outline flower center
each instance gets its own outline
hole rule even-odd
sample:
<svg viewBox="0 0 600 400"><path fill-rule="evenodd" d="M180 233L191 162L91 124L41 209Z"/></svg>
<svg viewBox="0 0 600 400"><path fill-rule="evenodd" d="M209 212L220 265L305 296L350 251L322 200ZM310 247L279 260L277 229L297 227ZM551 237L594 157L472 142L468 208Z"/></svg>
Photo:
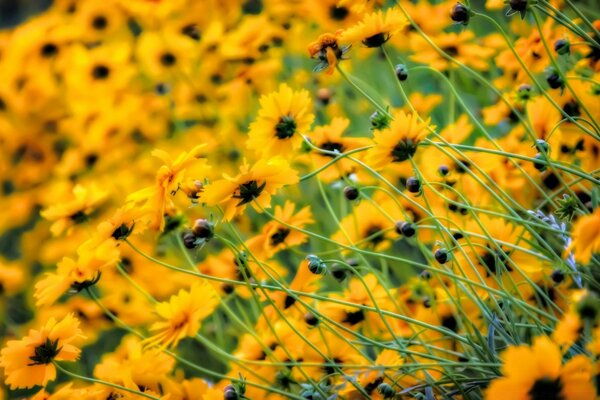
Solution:
<svg viewBox="0 0 600 400"><path fill-rule="evenodd" d="M389 35L385 33L378 33L365 39L362 42L364 45L370 48L379 47L385 43L389 39Z"/></svg>
<svg viewBox="0 0 600 400"><path fill-rule="evenodd" d="M275 136L279 139L287 139L293 136L296 130L297 125L292 115L288 115L286 116L282 116L279 120L275 127Z"/></svg>
<svg viewBox="0 0 600 400"><path fill-rule="evenodd" d="M28 358L33 362L27 365L31 366L38 365L43 365L51 363L56 356L60 353L62 347L58 348L58 339L52 341L47 337L45 343L36 347L34 351L34 355Z"/></svg>
<svg viewBox="0 0 600 400"><path fill-rule="evenodd" d="M240 206L248 203L258 197L266 186L266 181L259 186L256 180L252 180L240 185L239 186L237 192L232 197L241 200L236 206Z"/></svg>
<svg viewBox="0 0 600 400"><path fill-rule="evenodd" d="M290 232L290 230L286 228L279 228L270 238L270 243L272 246L276 246L284 242Z"/></svg>
<svg viewBox="0 0 600 400"><path fill-rule="evenodd" d="M177 61L176 56L169 52L162 54L160 58L160 61L163 66L168 67L173 66L176 62Z"/></svg>
<svg viewBox="0 0 600 400"><path fill-rule="evenodd" d="M110 73L110 69L106 66L101 64L94 67L92 71L92 75L94 79L101 80L107 79Z"/></svg>
<svg viewBox="0 0 600 400"><path fill-rule="evenodd" d="M564 400L564 397L561 392L562 390L562 385L559 378L553 380L549 378L545 377L536 381L531 389L528 393L531 400Z"/></svg>
<svg viewBox="0 0 600 400"><path fill-rule="evenodd" d="M321 148L328 151L341 153L345 150L345 146L341 143L337 142L325 142L320 145L320 149ZM322 153L323 156L334 158L335 156L331 154L324 154Z"/></svg>
<svg viewBox="0 0 600 400"><path fill-rule="evenodd" d="M400 162L404 161L408 159L415 154L417 146L411 139L407 139L399 142L394 147L391 153L393 163L394 162Z"/></svg>

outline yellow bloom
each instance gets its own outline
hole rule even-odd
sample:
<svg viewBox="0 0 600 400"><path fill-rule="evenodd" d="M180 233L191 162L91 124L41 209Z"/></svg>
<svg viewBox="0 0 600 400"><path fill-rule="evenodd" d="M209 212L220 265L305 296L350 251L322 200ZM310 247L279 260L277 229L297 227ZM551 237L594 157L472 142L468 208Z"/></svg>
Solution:
<svg viewBox="0 0 600 400"><path fill-rule="evenodd" d="M104 269L114 265L119 260L119 252L115 242L112 238L101 242L94 239L89 240L85 242L79 247L77 260L65 256L58 264L56 273L46 273L44 277L35 286L35 290L36 306L44 306L52 304L69 289L77 292L96 283Z"/></svg>
<svg viewBox="0 0 600 400"><path fill-rule="evenodd" d="M583 355L575 356L563 364L559 347L548 338L543 336L535 339L531 347L525 345L509 347L502 355L503 367L502 366L503 377L493 380L486 392L486 400L503 400L507 399L520 400L555 399L572 400L591 400L595 398L595 390L592 380L592 366L589 359Z"/></svg>
<svg viewBox="0 0 600 400"><path fill-rule="evenodd" d="M70 342L82 338L79 322L71 313L64 318L59 321L52 317L40 330L30 330L28 335L20 340L13 340L8 342L6 347L1 352L0 365L4 370L7 384L12 388L28 388L38 385L43 386L56 378L56 369L52 361L76 361L81 351Z"/></svg>
<svg viewBox="0 0 600 400"><path fill-rule="evenodd" d="M264 260L269 259L278 252L285 249L302 244L307 241L307 235L292 229L276 221L269 221L263 228L260 234L249 240L248 246L259 259ZM291 201L286 201L283 207L276 206L274 212L275 218L297 228L302 229L306 225L313 222L312 214L308 205L294 214L295 206Z"/></svg>
<svg viewBox="0 0 600 400"><path fill-rule="evenodd" d="M52 205L41 211L42 217L50 221L54 221L51 227L51 232L56 236L60 235L66 230L76 224L86 221L91 214L96 210L98 206L106 200L107 192L103 191L92 185L88 188L81 185L76 185L73 189L74 199Z"/></svg>
<svg viewBox="0 0 600 400"><path fill-rule="evenodd" d="M366 47L379 47L389 40L389 38L400 31L409 24L398 8L389 8L385 13L381 10L365 15L361 21L341 33L340 37L340 41L350 43L362 42Z"/></svg>
<svg viewBox="0 0 600 400"><path fill-rule="evenodd" d="M375 147L369 150L367 158L368 162L375 168L382 168L392 163L398 163L409 159L415 154L418 145L435 126L429 126L430 118L425 121L420 121L418 115L414 114L407 114L403 111L394 112L394 118L389 127L379 131L374 131L374 137Z"/></svg>
<svg viewBox="0 0 600 400"><path fill-rule="evenodd" d="M580 217L574 225L572 229L572 242L566 251L573 251L574 256L577 261L583 264L589 263L593 254L600 253L600 208L597 208L593 214Z"/></svg>
<svg viewBox="0 0 600 400"><path fill-rule="evenodd" d="M180 290L178 294L171 297L169 301L158 303L155 310L161 319L161 321L154 323L151 328L152 331L157 331L159 332L145 341L150 345L159 344L165 347L170 346L175 347L184 337L193 337L198 331L201 325L201 321L210 315L218 305L219 301L217 294L212 287L207 283L203 282L202 284L193 284L189 291Z"/></svg>
<svg viewBox="0 0 600 400"><path fill-rule="evenodd" d="M218 180L207 186L203 195L203 200L209 205L223 207L224 220L230 220L236 215L243 213L247 204L251 203L259 212L261 208L270 208L271 197L279 189L286 185L298 182L298 176L296 171L292 169L286 161L280 158L275 158L267 161L263 159L251 166L244 164L240 169L240 174L234 177L224 174L224 179ZM258 203L259 207L255 206L254 201Z"/></svg>
<svg viewBox="0 0 600 400"><path fill-rule="evenodd" d="M337 31L335 34L327 33L320 35L316 41L310 43L308 47L308 51L311 58L317 58L320 62L314 69L315 73L326 69L328 75L332 74L338 61L343 59L344 54L348 50L348 46L339 47L338 40L339 34Z"/></svg>
<svg viewBox="0 0 600 400"><path fill-rule="evenodd" d="M315 116L311 112L312 106L308 90L293 91L288 85L282 84L278 91L261 97L260 102L261 107L256 120L250 126L247 147L265 157L277 155L288 157L301 146L303 140L301 134L308 132Z"/></svg>
<svg viewBox="0 0 600 400"><path fill-rule="evenodd" d="M184 179L186 169L197 159L201 157L201 151L205 145L198 145L188 152L182 152L177 159L173 161L167 153L156 148L152 153L152 155L159 158L164 163L159 169L156 174L155 185L143 189L128 196L127 201L135 203L144 202L142 208L150 215L149 228L159 231L163 231L165 223L164 218L166 206L172 203L168 195L174 195L178 190L180 185Z"/></svg>

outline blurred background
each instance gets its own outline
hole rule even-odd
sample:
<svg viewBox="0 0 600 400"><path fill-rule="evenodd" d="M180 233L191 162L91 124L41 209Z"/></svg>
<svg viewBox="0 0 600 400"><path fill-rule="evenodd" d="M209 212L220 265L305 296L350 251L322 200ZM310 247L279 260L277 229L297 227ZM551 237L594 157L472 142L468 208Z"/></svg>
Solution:
<svg viewBox="0 0 600 400"><path fill-rule="evenodd" d="M52 4L52 0L0 0L0 28L7 28L16 26L28 17L33 14L41 12L48 8Z"/></svg>

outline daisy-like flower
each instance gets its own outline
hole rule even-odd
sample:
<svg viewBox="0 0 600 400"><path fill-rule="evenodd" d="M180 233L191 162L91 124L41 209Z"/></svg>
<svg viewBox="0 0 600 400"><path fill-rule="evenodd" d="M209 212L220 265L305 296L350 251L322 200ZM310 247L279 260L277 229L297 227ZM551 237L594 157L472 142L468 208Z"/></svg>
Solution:
<svg viewBox="0 0 600 400"><path fill-rule="evenodd" d="M167 205L171 203L171 199L167 196L175 194L178 190L180 185L184 179L185 172L195 160L201 158L201 152L205 144L195 146L190 152L183 152L174 160L164 151L156 149L152 152L152 155L159 158L164 163L157 172L155 181L155 185L143 189L128 196L127 201L135 203L144 203L142 207L150 216L149 224L150 228L161 232L165 227L164 215Z"/></svg>
<svg viewBox="0 0 600 400"><path fill-rule="evenodd" d="M250 239L248 246L259 259L266 259L270 258L278 252L285 249L302 244L307 241L307 235L295 230L291 229L277 221L269 221L263 228L260 234ZM290 201L286 201L284 206L276 206L274 210L275 218L297 228L302 228L308 224L314 222L309 206L305 207L294 213L295 209L294 203Z"/></svg>
<svg viewBox="0 0 600 400"><path fill-rule="evenodd" d="M567 253L572 251L577 261L583 264L589 263L593 254L600 253L600 208L597 208L593 214L580 217L574 225L572 231L572 242L566 250Z"/></svg>
<svg viewBox="0 0 600 400"><path fill-rule="evenodd" d="M156 311L161 320L152 325L151 330L158 332L153 336L145 340L147 344L152 345L160 344L165 347L176 347L180 340L186 337L194 336L200 328L202 319L203 320L210 315L218 305L219 301L216 291L207 283L203 282L202 284L193 284L189 291L181 289L178 294L171 297L169 301L159 303L156 307Z"/></svg>
<svg viewBox="0 0 600 400"><path fill-rule="evenodd" d="M382 168L389 164L402 162L412 157L416 152L418 144L426 137L430 129L435 129L435 126L430 126L430 119L421 122L416 114L408 114L403 111L399 111L394 114L394 118L389 127L382 130L374 131L374 137L375 147L369 150L368 155L368 160L373 167L378 168Z"/></svg>
<svg viewBox="0 0 600 400"><path fill-rule="evenodd" d="M59 321L51 317L40 330L30 330L28 335L20 340L13 340L8 342L6 347L1 352L0 365L4 370L6 382L12 389L21 388L29 388L37 385L43 386L56 378L56 369L52 362L57 361L74 361L78 359L80 351L72 342L83 337L79 328L79 322L71 313Z"/></svg>
<svg viewBox="0 0 600 400"><path fill-rule="evenodd" d="M297 183L299 179L296 171L292 169L286 161L280 158L274 158L269 160L262 159L251 166L247 164L241 165L240 174L234 177L224 174L224 179L218 180L207 186L203 195L203 200L209 205L222 207L225 220L230 220L236 215L243 213L247 204L251 202L259 212L261 207L269 209L272 195L279 189L286 185ZM260 207L255 206L253 201L256 201Z"/></svg>
<svg viewBox="0 0 600 400"><path fill-rule="evenodd" d="M293 91L288 85L282 84L278 91L261 97L258 118L250 126L247 147L265 157L278 155L287 157L300 147L303 140L300 134L309 131L314 118L310 110L312 106L308 90Z"/></svg>
<svg viewBox="0 0 600 400"><path fill-rule="evenodd" d="M94 186L87 188L81 185L76 185L73 189L73 194L74 198L68 201L58 203L47 208L41 211L42 217L53 222L50 229L54 236L58 236L76 224L86 221L89 217L97 208L101 204L106 200L107 192L100 190Z"/></svg>
<svg viewBox="0 0 600 400"><path fill-rule="evenodd" d="M342 60L349 48L349 46L339 46L338 42L339 32L333 33L326 33L319 36L316 41L310 43L308 47L308 51L311 58L317 58L319 62L314 69L315 72L319 72L325 70L328 75L332 74L338 61Z"/></svg>
<svg viewBox="0 0 600 400"><path fill-rule="evenodd" d="M506 399L523 400L579 400L595 398L595 390L592 380L592 366L589 359L583 355L575 356L564 363L558 346L547 337L543 336L535 339L532 346L521 345L509 347L501 356L503 363L502 371L504 376L492 381L486 392L486 400L502 400Z"/></svg>
<svg viewBox="0 0 600 400"><path fill-rule="evenodd" d="M78 256L76 260L65 256L57 265L57 271L54 273L47 273L35 286L35 290L36 306L44 306L51 305L63 295L69 289L78 292L88 287L93 285L98 281L103 270L116 264L119 259L120 254L115 241L112 238L101 242L95 239L91 239L83 243L78 249Z"/></svg>
<svg viewBox="0 0 600 400"><path fill-rule="evenodd" d="M365 15L361 21L341 33L340 37L340 41L347 43L353 43L360 42L364 45L370 48L379 47L389 40L391 36L397 33L407 26L408 22L405 17L401 14L400 10L394 7L389 9L384 12L381 10Z"/></svg>

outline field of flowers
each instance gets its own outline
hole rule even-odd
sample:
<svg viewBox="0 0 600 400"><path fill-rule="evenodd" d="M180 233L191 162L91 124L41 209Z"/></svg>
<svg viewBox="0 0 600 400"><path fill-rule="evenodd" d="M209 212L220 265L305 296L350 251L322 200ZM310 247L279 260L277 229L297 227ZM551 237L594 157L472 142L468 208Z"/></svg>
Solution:
<svg viewBox="0 0 600 400"><path fill-rule="evenodd" d="M589 400L600 395L600 11L596 0L273 0L56 0L0 33L0 399L188 400L253 399Z"/></svg>

